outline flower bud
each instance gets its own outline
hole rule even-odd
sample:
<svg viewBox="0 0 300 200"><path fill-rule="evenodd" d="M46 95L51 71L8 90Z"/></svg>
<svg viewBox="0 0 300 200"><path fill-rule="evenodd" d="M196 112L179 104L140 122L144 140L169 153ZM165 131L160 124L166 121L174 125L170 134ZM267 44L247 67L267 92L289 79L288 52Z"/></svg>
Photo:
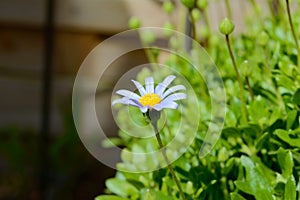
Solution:
<svg viewBox="0 0 300 200"><path fill-rule="evenodd" d="M195 0L181 0L182 4L188 8L190 8L190 9L194 7Z"/></svg>
<svg viewBox="0 0 300 200"><path fill-rule="evenodd" d="M197 5L200 9L205 10L203 9L207 8L208 4L208 0L199 0L197 1Z"/></svg>
<svg viewBox="0 0 300 200"><path fill-rule="evenodd" d="M137 17L134 16L130 18L128 24L129 28L131 29L135 29L140 28L141 24L140 19Z"/></svg>
<svg viewBox="0 0 300 200"><path fill-rule="evenodd" d="M163 10L168 14L172 13L173 9L174 11L174 6L172 2L168 0L169 1L164 1L163 6Z"/></svg>
<svg viewBox="0 0 300 200"><path fill-rule="evenodd" d="M202 26L202 28L200 30L200 36L203 38L208 38L210 35L210 31L208 27L206 26Z"/></svg>
<svg viewBox="0 0 300 200"><path fill-rule="evenodd" d="M173 33L174 27L170 22L166 22L163 27L164 28L163 31L164 35L168 37L170 37Z"/></svg>
<svg viewBox="0 0 300 200"><path fill-rule="evenodd" d="M261 32L258 36L258 42L261 46L265 47L263 46L266 46L269 40L269 37L267 33L263 31L264 32Z"/></svg>
<svg viewBox="0 0 300 200"><path fill-rule="evenodd" d="M233 31L235 27L234 23L230 20L227 18L225 18L220 22L219 29L222 34L228 35L233 32Z"/></svg>
<svg viewBox="0 0 300 200"><path fill-rule="evenodd" d="M191 17L192 17L194 21L196 21L200 20L201 16L201 12L199 10L194 8L191 12Z"/></svg>
<svg viewBox="0 0 300 200"><path fill-rule="evenodd" d="M178 49L180 45L179 46L179 42L177 38L175 37L171 37L169 41L169 43L170 47L174 49Z"/></svg>
<svg viewBox="0 0 300 200"><path fill-rule="evenodd" d="M149 44L153 43L156 39L155 35L152 31L148 30L144 30L146 31L142 31L141 34L141 39L144 43Z"/></svg>

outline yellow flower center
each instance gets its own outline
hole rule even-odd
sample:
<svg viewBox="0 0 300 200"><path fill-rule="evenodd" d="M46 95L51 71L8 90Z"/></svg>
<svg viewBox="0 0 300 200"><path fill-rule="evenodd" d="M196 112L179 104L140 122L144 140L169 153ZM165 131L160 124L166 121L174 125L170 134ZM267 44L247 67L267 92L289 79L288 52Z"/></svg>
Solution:
<svg viewBox="0 0 300 200"><path fill-rule="evenodd" d="M146 94L139 99L139 103L143 106L149 106L151 107L159 103L160 103L161 99L160 98L157 94L153 94L153 93L151 94Z"/></svg>

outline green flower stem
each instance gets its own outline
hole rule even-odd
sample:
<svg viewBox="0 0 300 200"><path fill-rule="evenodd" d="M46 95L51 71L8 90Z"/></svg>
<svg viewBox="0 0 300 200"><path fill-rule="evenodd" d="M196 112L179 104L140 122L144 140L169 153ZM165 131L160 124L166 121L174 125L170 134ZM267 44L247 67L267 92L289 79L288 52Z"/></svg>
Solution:
<svg viewBox="0 0 300 200"><path fill-rule="evenodd" d="M196 26L196 22L193 17L192 14L192 9L188 9L190 10L188 11L190 19L192 31L192 39L196 41L197 41L197 35Z"/></svg>
<svg viewBox="0 0 300 200"><path fill-rule="evenodd" d="M249 77L247 75L245 78L245 81L247 85L249 93L251 97L252 102L254 99L254 93L251 86L249 81Z"/></svg>
<svg viewBox="0 0 300 200"><path fill-rule="evenodd" d="M258 16L261 26L263 27L264 25L260 11L257 3L256 0L251 0L251 2L252 6L255 11L257 16Z"/></svg>
<svg viewBox="0 0 300 200"><path fill-rule="evenodd" d="M274 19L276 17L273 9L272 0L268 0L268 4L269 10L273 17Z"/></svg>
<svg viewBox="0 0 300 200"><path fill-rule="evenodd" d="M292 33L295 43L298 53L298 66L300 69L300 50L297 37L295 32L293 24L291 15L290 8L289 0L286 0L286 6L289 22Z"/></svg>
<svg viewBox="0 0 300 200"><path fill-rule="evenodd" d="M268 48L264 47L264 54L266 67L269 74L271 74L271 68L268 60L267 49Z"/></svg>
<svg viewBox="0 0 300 200"><path fill-rule="evenodd" d="M264 47L264 54L266 67L269 78L269 83L273 88L275 92L276 97L279 103L279 105L284 113L285 113L284 104L284 102L281 95L278 90L272 79L272 74L270 65L268 59L267 49L268 48Z"/></svg>
<svg viewBox="0 0 300 200"><path fill-rule="evenodd" d="M205 24L206 24L209 31L209 38L211 35L211 31L212 33L211 28L211 26L208 14L207 9L206 7L206 9L202 11L202 12L204 19Z"/></svg>
<svg viewBox="0 0 300 200"><path fill-rule="evenodd" d="M241 103L242 118L242 122L245 124L247 124L247 119L246 104L243 91L243 84L239 73L238 70L234 57L232 51L229 39L229 36L230 35L226 34L226 42L231 59L233 64L237 79L237 80L239 84L240 92L239 92Z"/></svg>
<svg viewBox="0 0 300 200"><path fill-rule="evenodd" d="M232 14L230 5L228 0L225 0L226 9L228 18L231 19L232 19Z"/></svg>
<svg viewBox="0 0 300 200"><path fill-rule="evenodd" d="M150 119L155 132L156 138L158 142L160 149L162 149L162 154L169 170L179 190L180 195L182 200L186 200L182 189L178 179L169 160L166 153L164 146L161 139L160 134L157 127L157 122L156 120L152 120Z"/></svg>
<svg viewBox="0 0 300 200"><path fill-rule="evenodd" d="M154 69L158 69L159 67L157 63L158 63L157 58L155 57L151 48L144 48L145 54L146 54L146 58L148 59L150 64ZM137 32L139 33L139 37L143 47L148 46L142 39L142 38L141 34L143 33Z"/></svg>
<svg viewBox="0 0 300 200"><path fill-rule="evenodd" d="M167 128L168 136L167 134L168 138L171 138L172 134L172 132L170 126L169 126L167 121L165 121L165 127Z"/></svg>

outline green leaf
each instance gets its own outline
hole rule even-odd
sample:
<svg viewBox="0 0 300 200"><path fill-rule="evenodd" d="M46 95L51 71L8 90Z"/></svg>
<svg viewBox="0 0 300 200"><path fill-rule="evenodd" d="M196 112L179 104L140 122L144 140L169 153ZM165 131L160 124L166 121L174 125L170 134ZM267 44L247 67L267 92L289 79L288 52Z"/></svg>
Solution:
<svg viewBox="0 0 300 200"><path fill-rule="evenodd" d="M276 174L273 170L268 167L262 162L260 157L258 157L254 156L252 159L255 164L258 171L264 176L265 180L266 180L270 183L273 183L276 179Z"/></svg>
<svg viewBox="0 0 300 200"><path fill-rule="evenodd" d="M292 101L293 99L293 101L296 105L300 105L300 89L299 87L293 96Z"/></svg>
<svg viewBox="0 0 300 200"><path fill-rule="evenodd" d="M234 193L230 193L230 199L233 200L247 200L239 194L235 192Z"/></svg>
<svg viewBox="0 0 300 200"><path fill-rule="evenodd" d="M94 199L97 200L129 200L129 199L116 196L112 195L100 195L102 196L98 196Z"/></svg>
<svg viewBox="0 0 300 200"><path fill-rule="evenodd" d="M296 187L296 191L299 193L300 193L300 178Z"/></svg>
<svg viewBox="0 0 300 200"><path fill-rule="evenodd" d="M194 189L193 184L191 181L189 181L186 183L185 192L190 195L194 193Z"/></svg>
<svg viewBox="0 0 300 200"><path fill-rule="evenodd" d="M297 111L295 110L293 110L287 113L287 122L286 129L289 130L291 128L295 121L297 116ZM300 104L300 101L299 102Z"/></svg>
<svg viewBox="0 0 300 200"><path fill-rule="evenodd" d="M118 196L125 197L129 197L129 196L133 197L137 197L139 192L133 185L128 182L124 180L121 180L116 178L112 178L107 180L106 181L106 187L112 192L118 195Z"/></svg>
<svg viewBox="0 0 300 200"><path fill-rule="evenodd" d="M242 181L238 181L240 180L234 182L237 188L242 191L248 194L250 194L254 195L254 191L252 189L250 184L246 182Z"/></svg>
<svg viewBox="0 0 300 200"><path fill-rule="evenodd" d="M290 176L287 181L285 188L285 192L284 197L285 200L295 200L296 198L296 184L295 180L293 176Z"/></svg>
<svg viewBox="0 0 300 200"><path fill-rule="evenodd" d="M141 191L142 199L143 200L173 200L173 197L168 196L159 191L157 191L150 189L144 189Z"/></svg>
<svg viewBox="0 0 300 200"><path fill-rule="evenodd" d="M223 135L228 138L229 137L233 137L235 138L240 137L240 133L238 129L233 127L227 127L229 128L224 128L222 131L222 135Z"/></svg>
<svg viewBox="0 0 300 200"><path fill-rule="evenodd" d="M102 146L105 148L109 148L119 146L123 144L123 142L120 138L116 138L116 137L114 138L105 138L102 142Z"/></svg>
<svg viewBox="0 0 300 200"><path fill-rule="evenodd" d="M277 83L281 86L285 87L287 89L292 91L295 90L296 86L294 81L290 78L287 76L283 74L278 74L276 77Z"/></svg>
<svg viewBox="0 0 300 200"><path fill-rule="evenodd" d="M219 151L218 155L217 159L218 157L218 161L222 162L226 161L229 157L229 153L227 149L224 147L222 147Z"/></svg>
<svg viewBox="0 0 300 200"><path fill-rule="evenodd" d="M278 130L275 130L274 134L276 135L282 140L292 146L299 147L300 149L300 138L297 133L294 132L290 132L285 130L280 129L276 129Z"/></svg>
<svg viewBox="0 0 300 200"><path fill-rule="evenodd" d="M224 175L227 175L232 169L235 165L236 163L236 159L238 158L232 157L227 160L223 170L224 170Z"/></svg>
<svg viewBox="0 0 300 200"><path fill-rule="evenodd" d="M158 185L160 189L162 185L163 176L164 177L165 177L167 172L168 171L164 168L157 170L153 172L152 177L152 178Z"/></svg>
<svg viewBox="0 0 300 200"><path fill-rule="evenodd" d="M268 141L269 137L270 137L268 132L265 133L260 137L257 139L255 146L256 150L259 151L263 148L266 141Z"/></svg>
<svg viewBox="0 0 300 200"><path fill-rule="evenodd" d="M250 194L253 194L257 200L272 200L272 188L269 183L266 179L263 174L262 175L251 159L245 156L242 156L241 159L242 166L245 168L246 172L246 182L242 183L240 182L242 181L237 181L237 188L239 184L239 187L243 189L240 189L243 191Z"/></svg>
<svg viewBox="0 0 300 200"><path fill-rule="evenodd" d="M283 198L284 194L285 188L285 183L281 182L282 181L277 181L277 182L274 188L274 194L278 196L282 196Z"/></svg>
<svg viewBox="0 0 300 200"><path fill-rule="evenodd" d="M282 148L278 148L280 149L277 152L277 156L279 164L280 165L283 177L287 178L291 176L293 171L294 162L293 161L292 153L291 151L287 151Z"/></svg>
<svg viewBox="0 0 300 200"><path fill-rule="evenodd" d="M262 124L266 124L268 122L270 113L269 112L267 107L262 97L260 96L258 96L255 100L250 103L249 109L249 113L251 121L258 123L262 125Z"/></svg>
<svg viewBox="0 0 300 200"><path fill-rule="evenodd" d="M272 108L272 113L270 117L268 123L269 121L269 125L271 125L275 123L279 118L280 120L283 115L282 113L282 109L279 105L278 107L272 107L271 110Z"/></svg>

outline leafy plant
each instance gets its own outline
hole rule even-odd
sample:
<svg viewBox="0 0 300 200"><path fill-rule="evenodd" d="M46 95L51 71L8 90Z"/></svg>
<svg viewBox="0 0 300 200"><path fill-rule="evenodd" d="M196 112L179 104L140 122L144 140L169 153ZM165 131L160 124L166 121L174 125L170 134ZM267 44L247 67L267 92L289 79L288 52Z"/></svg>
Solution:
<svg viewBox="0 0 300 200"><path fill-rule="evenodd" d="M202 79L190 70L190 64L180 57L175 55L170 55L165 64L172 67L186 78L195 90L201 108L200 113L195 112L192 107L183 107L189 111L188 121L192 121L196 115L201 115L196 137L192 144L182 156L172 164L181 184L186 199L230 199L234 200L251 199L265 200L272 199L289 199L294 200L300 197L300 127L300 67L298 42L300 31L300 16L299 7L294 14L290 13L288 0L277 5L277 10L271 10L271 15L263 18L259 4L254 0L250 1L256 17L245 18L246 32L231 36L234 27L229 18L221 22L220 31L227 37L223 38L219 33L211 31L206 9L208 1L202 0L181 0L182 5L186 7L192 26L191 37L201 43L214 61L221 73L227 95L225 124L220 138L210 153L205 158L200 158L198 153L204 142L205 133L210 122L211 107L207 90ZM141 162L132 158L126 154L127 150L144 152L158 147L154 140L144 141L132 138L120 131L120 139L115 139L120 144L125 147L121 155L123 162L118 165L118 171L115 177L106 181L108 195L97 196L95 200L107 200L138 199L147 200L158 199L162 200L175 199L180 199L178 190L169 170L164 168L153 172L135 174L122 171L127 168L139 168ZM184 54L192 54L196 51L193 47L186 52L173 35L168 31L170 48L181 49ZM165 72L158 71L145 69L138 74L138 80L142 80L150 74L154 77L162 77ZM175 129L179 116L175 114L167 119L170 130ZM170 0L163 3L163 10L168 14L174 12L174 6ZM149 60L156 61L159 54L150 49L146 49ZM118 117L119 123L126 123L126 114L120 111ZM167 136L167 131L163 131L163 140L168 141L172 136ZM204 25L199 25L196 21L203 17ZM155 159L145 161L150 165L156 163ZM231 13L230 4L226 0L227 10ZM207 29L206 34L197 31ZM135 131L135 127L130 127L130 131ZM148 37L141 35L143 41ZM134 22L140 26L135 17Z"/></svg>

